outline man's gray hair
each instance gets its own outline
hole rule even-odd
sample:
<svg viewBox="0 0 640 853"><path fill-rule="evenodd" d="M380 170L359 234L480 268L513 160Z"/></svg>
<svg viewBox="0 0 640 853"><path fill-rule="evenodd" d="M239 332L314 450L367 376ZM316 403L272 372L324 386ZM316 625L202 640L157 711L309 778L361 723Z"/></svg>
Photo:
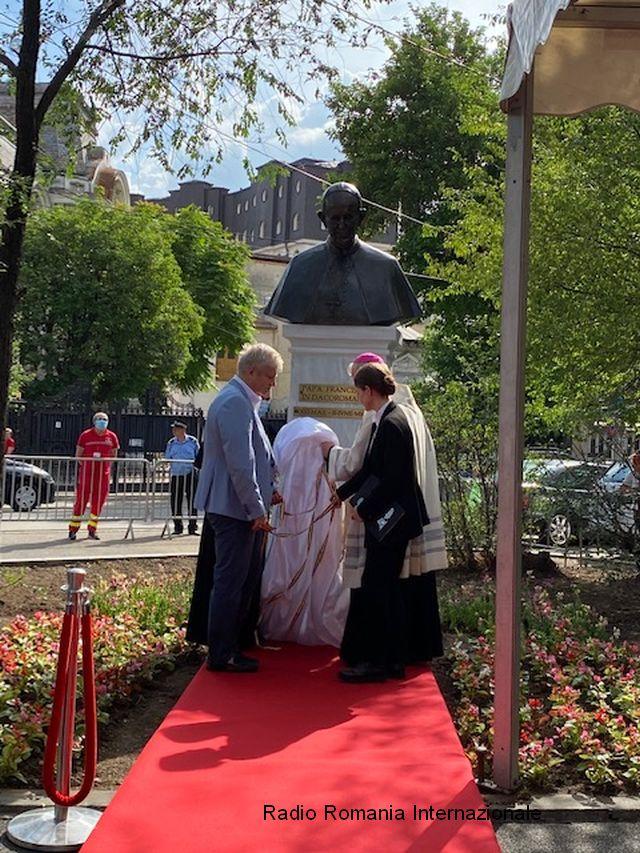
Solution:
<svg viewBox="0 0 640 853"><path fill-rule="evenodd" d="M274 368L277 372L281 372L283 368L283 360L279 352L269 345L262 343L257 343L245 347L240 354L238 360L238 373L242 374L253 368L266 367Z"/></svg>

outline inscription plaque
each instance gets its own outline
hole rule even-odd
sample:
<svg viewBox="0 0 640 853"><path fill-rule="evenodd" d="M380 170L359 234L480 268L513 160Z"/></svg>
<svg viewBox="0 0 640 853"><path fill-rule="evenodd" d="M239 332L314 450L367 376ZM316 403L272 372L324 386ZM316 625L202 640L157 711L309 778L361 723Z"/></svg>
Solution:
<svg viewBox="0 0 640 853"><path fill-rule="evenodd" d="M355 418L360 419L363 413L355 409L328 407L298 406L294 406L293 411L294 416L304 416L317 418L321 420L324 418Z"/></svg>
<svg viewBox="0 0 640 853"><path fill-rule="evenodd" d="M345 403L349 402L358 403L355 386L346 384L342 385L338 384L320 384L308 383L299 385L299 398L301 402L322 402Z"/></svg>

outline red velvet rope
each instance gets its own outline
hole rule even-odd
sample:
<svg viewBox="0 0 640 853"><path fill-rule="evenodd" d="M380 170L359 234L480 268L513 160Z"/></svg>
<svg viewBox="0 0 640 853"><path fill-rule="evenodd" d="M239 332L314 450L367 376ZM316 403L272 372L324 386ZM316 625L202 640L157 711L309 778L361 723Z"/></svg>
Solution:
<svg viewBox="0 0 640 853"><path fill-rule="evenodd" d="M92 637L91 614L87 612L81 616L80 625L82 632L82 658L84 689L83 699L85 724L84 767L84 776L82 784L75 794L67 795L57 790L56 779L56 759L67 686L70 672L70 652L72 647L77 645L71 642L79 630L77 614L72 613L64 614L52 712L45 749L43 771L43 785L46 793L55 805L68 807L76 805L86 798L94 785L97 761L97 723L96 700ZM73 744L69 744L70 751Z"/></svg>

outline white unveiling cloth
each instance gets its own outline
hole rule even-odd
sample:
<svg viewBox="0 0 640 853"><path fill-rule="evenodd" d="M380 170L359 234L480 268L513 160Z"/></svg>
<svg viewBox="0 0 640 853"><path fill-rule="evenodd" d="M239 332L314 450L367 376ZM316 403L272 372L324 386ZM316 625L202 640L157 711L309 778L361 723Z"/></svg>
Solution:
<svg viewBox="0 0 640 853"><path fill-rule="evenodd" d="M401 407L406 417L413 436L417 479L422 492L430 521L420 536L410 541L401 573L402 578L447 568L448 564L442 517L435 449L431 434L423 415L408 385L397 384L393 401ZM350 448L333 448L329 457L329 478L335 481L343 481L354 475L362 466L369 439L374 412L364 412L362 424ZM346 526L344 554L342 567L343 583L346 588L359 588L365 559L364 538L364 526L361 521L349 519Z"/></svg>
<svg viewBox="0 0 640 853"><path fill-rule="evenodd" d="M349 592L343 588L340 568L342 549L342 515L339 508L322 515L330 502L332 492L326 472L320 444L324 442L339 443L336 434L326 425L312 418L304 417L293 420L278 432L273 448L276 463L281 478L280 489L284 501L275 514L276 534L269 537L262 584L260 632L266 639L340 646L349 602Z"/></svg>

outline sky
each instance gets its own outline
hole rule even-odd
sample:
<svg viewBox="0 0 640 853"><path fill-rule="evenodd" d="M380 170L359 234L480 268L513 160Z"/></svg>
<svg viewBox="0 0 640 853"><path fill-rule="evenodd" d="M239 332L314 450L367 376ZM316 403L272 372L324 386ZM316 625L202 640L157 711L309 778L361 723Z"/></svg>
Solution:
<svg viewBox="0 0 640 853"><path fill-rule="evenodd" d="M304 157L327 160L342 159L342 153L326 132L330 122L330 114L322 102L315 97L316 83L312 83L306 93L304 104L296 109L297 126L287 130L287 148L283 147L275 136L276 118L275 103L266 102L261 107L265 130L259 137L255 134L247 141L249 146L228 141L223 159L205 179L214 184L235 190L247 185L248 179L242 161L247 155L254 168L272 159L291 161ZM151 158L139 153L127 161L117 149L112 156L112 163L127 174L133 192L143 193L147 198L161 197L178 186L177 179ZM381 38L366 49L343 48L333 59L341 71L342 80L347 83L383 65L388 55ZM486 17L504 9L504 3L497 0L437 0L452 11L459 11L475 26L489 26ZM395 0L387 4L374 6L365 12L367 18L378 23L387 30L399 30L403 21L412 18L408 0ZM101 128L99 142L105 146L114 127L107 123ZM135 122L130 129L130 134L135 134Z"/></svg>

